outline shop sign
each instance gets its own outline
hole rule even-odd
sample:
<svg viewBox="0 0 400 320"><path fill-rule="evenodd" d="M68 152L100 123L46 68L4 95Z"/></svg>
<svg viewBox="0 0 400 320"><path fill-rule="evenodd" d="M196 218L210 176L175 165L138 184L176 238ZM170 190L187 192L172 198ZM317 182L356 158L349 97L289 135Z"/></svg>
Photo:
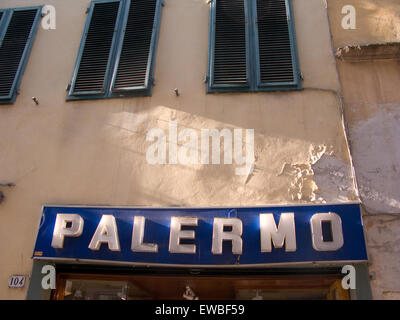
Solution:
<svg viewBox="0 0 400 320"><path fill-rule="evenodd" d="M337 205L315 205L301 206L234 208L156 208L44 206L33 255L34 259L63 260L78 259L84 261L115 262L152 265L232 266L264 265L281 263L326 262L351 262L367 260L366 250L359 204L341 204Z"/></svg>

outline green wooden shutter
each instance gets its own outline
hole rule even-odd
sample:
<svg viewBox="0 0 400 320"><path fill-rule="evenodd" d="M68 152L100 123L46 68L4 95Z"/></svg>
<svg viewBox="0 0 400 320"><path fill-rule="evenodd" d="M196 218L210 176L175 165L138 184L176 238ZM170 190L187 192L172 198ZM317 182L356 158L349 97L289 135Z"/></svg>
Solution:
<svg viewBox="0 0 400 320"><path fill-rule="evenodd" d="M211 44L209 54L209 84L208 91L211 92L215 89L219 91L225 90L230 91L234 88L245 88L249 86L248 45L248 29L247 24L248 18L246 6L247 0L213 0L211 9L210 32L210 40Z"/></svg>
<svg viewBox="0 0 400 320"><path fill-rule="evenodd" d="M105 93L107 82L107 76L112 62L111 59L115 36L117 29L117 22L120 6L120 1L108 1L106 2L100 1L98 2L92 2L88 15L87 21L82 39L80 48L71 84L69 95L76 96L83 95L87 96L94 95L100 95Z"/></svg>
<svg viewBox="0 0 400 320"><path fill-rule="evenodd" d="M146 91L150 94L152 81L152 71L155 47L158 35L159 18L161 3L156 0L132 0L128 3L129 7L126 19L125 27L122 33L120 46L116 56L116 61L112 83L112 91L119 93L133 93Z"/></svg>
<svg viewBox="0 0 400 320"><path fill-rule="evenodd" d="M156 45L160 23L161 7L161 0L94 0L91 4L86 24L72 78L67 100L102 98L109 98L136 95L151 95L152 79Z"/></svg>
<svg viewBox="0 0 400 320"><path fill-rule="evenodd" d="M256 0L256 10L257 14L256 33L255 37L258 62L259 64L257 69L258 77L258 87L267 87L271 89L297 88L300 84L298 67L297 66L297 59L296 44L290 0Z"/></svg>
<svg viewBox="0 0 400 320"><path fill-rule="evenodd" d="M15 99L22 75L30 53L40 16L41 7L33 7L29 8L25 8L11 9L1 12L1 25L4 29L0 32L2 40L0 44L0 103L12 103Z"/></svg>
<svg viewBox="0 0 400 320"><path fill-rule="evenodd" d="M207 92L240 92L301 89L300 72L299 72L295 34L291 4L291 0L211 0L209 55L207 85Z"/></svg>

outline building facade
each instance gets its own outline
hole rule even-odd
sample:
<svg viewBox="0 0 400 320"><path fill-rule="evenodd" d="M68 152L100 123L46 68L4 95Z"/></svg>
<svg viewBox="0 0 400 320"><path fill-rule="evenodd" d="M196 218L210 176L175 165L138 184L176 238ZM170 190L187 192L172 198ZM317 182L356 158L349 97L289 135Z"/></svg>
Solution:
<svg viewBox="0 0 400 320"><path fill-rule="evenodd" d="M393 85L365 89L355 77L368 78L371 72L370 63L375 66L374 76L386 77L382 82L399 78L394 68L398 60L370 61L355 65L341 60L337 48L367 44L385 34L384 27L375 33L346 31L339 29L341 1L300 0L294 1L234 1L176 0L154 1L152 9L139 1L22 1L17 2L19 8L36 7L44 17L32 18L37 30L25 40L30 49L15 88L0 106L1 156L0 250L3 254L0 273L0 299L35 299L64 298L74 290L76 296L82 281L97 281L94 288L85 283L87 291L104 291L105 282L122 289L129 278L136 279L143 290L129 289L132 297L151 298L179 298L183 296L166 289L176 282L184 295L187 284L200 298L274 298L327 297L365 299L371 298L370 273L365 259L317 259L313 255L304 260L282 261L279 266L265 263L260 267L249 264L240 272L228 265L211 263L202 269L203 260L179 269L166 263L166 268L147 261L145 271L112 266L100 255L96 263L83 262L43 257L37 246L41 228L46 223L42 217L43 209L76 207L155 209L166 210L171 207L188 212L194 208L236 208L239 216L241 208L273 207L282 213L297 206L304 208L341 205L358 206L361 195L370 266L373 270L373 298L395 298L397 287L388 284L400 266L391 253L381 253L380 246L396 240L396 197L386 194L390 203L381 202L374 213L390 213L382 216L371 215L361 172L369 170L368 163L364 166L363 150L369 146L367 141L352 145L355 154L350 153L347 127L353 137L364 136L365 121L387 121L388 113L374 119L370 104L396 110L397 93ZM229 132L245 156L220 148L214 161L213 154L202 153L202 132L216 130ZM338 284L342 278L341 267L354 264L357 275L357 288L345 293ZM56 290L43 290L41 268L47 264L54 265L58 274ZM3 46L18 10L0 10ZM205 295L215 277L237 286L215 296ZM134 49L147 42L144 62L129 60ZM13 275L26 275L24 288L10 288L7 284ZM129 73L146 69L143 84L134 83ZM360 24L369 22L370 7L362 5ZM152 23L135 15L140 8L151 13ZM391 256L390 273L385 273L379 262ZM15 1L2 0L0 9L15 9ZM44 4L55 9L55 27L51 27L51 8L41 9ZM209 280L203 288L196 277L197 272ZM281 36L270 42L269 29L275 30ZM144 290L160 282L160 293ZM66 220L61 229L71 229L75 223ZM393 177L398 172L395 166L385 174ZM361 234L353 243L365 243ZM244 286L242 281L251 279L254 284ZM360 105L360 96L371 102ZM390 228L389 234L383 234L381 228ZM398 9L394 1L387 1L394 9ZM285 288L277 286L278 280L285 283ZM393 36L383 42L396 42ZM110 235L108 230L99 236Z"/></svg>
<svg viewBox="0 0 400 320"><path fill-rule="evenodd" d="M349 140L362 204L368 248L372 291L374 299L400 299L400 293L398 280L400 264L398 257L398 216L400 212L399 174L399 106L400 96L396 85L400 79L399 59L400 23L400 4L396 1L329 1L329 15L331 23L333 41L337 59L337 64L340 75L345 105L345 117L348 128ZM356 29L345 29L340 27L343 16L341 12L345 5L354 6L356 17Z"/></svg>

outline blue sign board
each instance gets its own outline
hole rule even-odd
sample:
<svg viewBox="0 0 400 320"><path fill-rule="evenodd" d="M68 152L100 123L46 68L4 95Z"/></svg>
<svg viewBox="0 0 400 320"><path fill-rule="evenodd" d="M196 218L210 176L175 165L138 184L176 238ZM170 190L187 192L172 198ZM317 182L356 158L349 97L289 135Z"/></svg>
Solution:
<svg viewBox="0 0 400 320"><path fill-rule="evenodd" d="M132 264L189 266L241 266L314 262L353 262L367 260L366 249L359 204L341 204L337 205L316 205L273 207L209 208L141 208L107 207L72 207L44 206L33 255L33 259L58 259L65 260L74 259L107 262L118 262Z"/></svg>

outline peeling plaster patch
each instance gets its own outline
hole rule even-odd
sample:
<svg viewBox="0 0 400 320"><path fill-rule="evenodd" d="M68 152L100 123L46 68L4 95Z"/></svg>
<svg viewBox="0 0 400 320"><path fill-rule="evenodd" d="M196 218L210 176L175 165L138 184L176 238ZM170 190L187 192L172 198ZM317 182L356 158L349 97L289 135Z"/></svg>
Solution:
<svg viewBox="0 0 400 320"><path fill-rule="evenodd" d="M354 186L349 165L332 155L333 153L332 146L320 145L316 146L312 145L309 150L309 158L307 162L301 163L284 163L281 171L279 175L288 176L293 178L288 189L289 195L292 201L300 200L319 203L330 202L345 202L354 199Z"/></svg>
<svg viewBox="0 0 400 320"><path fill-rule="evenodd" d="M315 146L312 145L309 151L311 164L315 164L318 160L319 161L322 156L327 153L331 155L333 152L333 148L331 145L329 148L325 145L321 145Z"/></svg>
<svg viewBox="0 0 400 320"><path fill-rule="evenodd" d="M314 174L314 180L318 188L316 194L328 202L340 201L344 202L350 200L350 195L354 194L354 186L349 165L332 155L323 154L320 158L312 167Z"/></svg>
<svg viewBox="0 0 400 320"><path fill-rule="evenodd" d="M311 145L309 151L309 156L307 161L303 163L284 163L281 171L277 176L286 176L291 178L290 186L288 189L288 193L291 201L306 201L313 202L317 200L315 194L317 187L313 180L313 172L311 166L314 163L326 152L327 147L324 145L319 145L317 146Z"/></svg>
<svg viewBox="0 0 400 320"><path fill-rule="evenodd" d="M309 160L304 163L284 163L281 171L277 176L286 176L291 178L292 180L288 189L289 196L292 201L300 200L309 201L316 201L314 192L317 188L313 180L313 173L311 167L311 162L316 161L320 153L325 151L326 147L324 146L320 146L316 147L312 146L311 145L310 150Z"/></svg>
<svg viewBox="0 0 400 320"><path fill-rule="evenodd" d="M362 200L368 211L372 213L400 213L400 124L400 106L386 105L381 105L376 113L368 120L359 122L350 129L350 133L353 151L353 156L358 183Z"/></svg>
<svg viewBox="0 0 400 320"><path fill-rule="evenodd" d="M285 163L280 174L278 175L291 176L293 179L288 190L290 196L292 201L296 200L315 201L315 194L314 192L317 188L313 180L313 173L310 164L305 163L301 164L291 164Z"/></svg>

